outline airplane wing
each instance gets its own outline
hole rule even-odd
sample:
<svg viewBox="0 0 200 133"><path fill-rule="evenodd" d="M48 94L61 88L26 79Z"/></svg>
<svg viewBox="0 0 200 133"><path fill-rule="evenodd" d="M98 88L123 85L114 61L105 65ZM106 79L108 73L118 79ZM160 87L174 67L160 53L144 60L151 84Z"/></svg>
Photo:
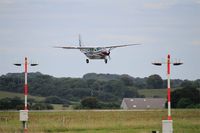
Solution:
<svg viewBox="0 0 200 133"><path fill-rule="evenodd" d="M141 45L139 44L128 44L126 45L117 45L104 47L104 48L108 48L112 49L120 47L123 47L136 45Z"/></svg>
<svg viewBox="0 0 200 133"><path fill-rule="evenodd" d="M96 48L98 47L91 47L83 46L79 47L67 46L56 46L53 48L57 48L70 49L91 49ZM115 48L122 47L130 46L137 45L141 45L139 44L128 44L126 45L115 45L111 46L99 47L98 48L109 48L111 50Z"/></svg>
<svg viewBox="0 0 200 133"><path fill-rule="evenodd" d="M95 48L93 47L78 47L66 46L60 47L62 46L57 46L53 48L57 48L70 49L86 49Z"/></svg>

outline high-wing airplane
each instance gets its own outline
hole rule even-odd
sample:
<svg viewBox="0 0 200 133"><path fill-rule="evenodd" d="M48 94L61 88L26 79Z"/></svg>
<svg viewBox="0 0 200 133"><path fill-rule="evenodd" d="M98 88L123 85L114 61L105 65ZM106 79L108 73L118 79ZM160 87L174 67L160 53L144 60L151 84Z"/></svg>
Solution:
<svg viewBox="0 0 200 133"><path fill-rule="evenodd" d="M105 63L107 63L109 57L110 60L110 51L114 49L114 48L123 47L137 45L141 45L139 44L135 44L119 45L108 46L102 47L98 47L86 46L82 46L81 36L79 34L79 47L67 46L56 46L55 48L71 49L79 49L82 53L86 55L87 59L86 58L86 63L89 63L89 59L104 59Z"/></svg>

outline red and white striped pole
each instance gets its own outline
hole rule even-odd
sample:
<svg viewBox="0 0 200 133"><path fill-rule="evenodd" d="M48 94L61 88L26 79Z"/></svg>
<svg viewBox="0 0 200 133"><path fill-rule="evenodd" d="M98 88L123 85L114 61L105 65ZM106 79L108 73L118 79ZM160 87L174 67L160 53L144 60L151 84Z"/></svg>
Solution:
<svg viewBox="0 0 200 133"><path fill-rule="evenodd" d="M28 87L27 81L28 71L28 64L27 57L25 57L25 67L24 65L25 69L25 80L24 89L25 103L24 110L28 110L27 103Z"/></svg>
<svg viewBox="0 0 200 133"><path fill-rule="evenodd" d="M177 62L172 62L170 59L170 54L168 54L167 58L167 62L153 62L152 64L157 66L161 66L163 64L167 64L167 95L168 109L168 120L172 120L171 113L171 91L170 88L171 90L170 83L170 66L172 63L175 67L176 66L184 64L181 62L179 62L175 61Z"/></svg>
<svg viewBox="0 0 200 133"><path fill-rule="evenodd" d="M167 62L153 62L152 64L157 66L161 66L163 64L167 64L167 95L168 111L168 115L167 119L169 120L162 120L162 132L165 133L163 132L169 133L173 133L173 126L171 114L171 95L170 88L171 90L170 83L170 66L172 63L175 67L176 66L184 64L181 62L171 62L170 58L170 54L168 54L167 58Z"/></svg>
<svg viewBox="0 0 200 133"><path fill-rule="evenodd" d="M25 79L24 90L24 94L25 98L24 102L25 100L24 105L24 110L21 110L20 113L20 121L22 121L24 130L24 133L27 133L28 132L28 128L27 124L28 120L28 106L27 102L28 90L28 85L27 81L28 75L28 65L32 66L36 66L39 64L29 64L28 61L27 57L25 57L25 62L23 63L16 63L13 65L18 66L24 65L24 70L25 68L24 73Z"/></svg>
<svg viewBox="0 0 200 133"><path fill-rule="evenodd" d="M170 56L168 53L167 60L167 87L168 101L168 120L172 120L171 113L171 97L170 84L170 64L171 64L170 60Z"/></svg>
<svg viewBox="0 0 200 133"><path fill-rule="evenodd" d="M28 85L27 81L28 71L28 64L27 57L25 57L25 64L24 65L25 71L24 75L25 73L25 78L24 91L25 101L24 110L27 110L28 111L27 101L28 91ZM27 133L28 131L27 121L25 121L24 124L24 133Z"/></svg>

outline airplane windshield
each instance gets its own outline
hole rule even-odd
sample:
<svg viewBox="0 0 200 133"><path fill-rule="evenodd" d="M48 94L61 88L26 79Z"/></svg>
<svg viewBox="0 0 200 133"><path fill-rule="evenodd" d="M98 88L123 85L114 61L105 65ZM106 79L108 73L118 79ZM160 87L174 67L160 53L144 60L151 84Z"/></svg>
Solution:
<svg viewBox="0 0 200 133"><path fill-rule="evenodd" d="M98 51L102 48L97 47L99 48L96 48L97 52Z"/></svg>

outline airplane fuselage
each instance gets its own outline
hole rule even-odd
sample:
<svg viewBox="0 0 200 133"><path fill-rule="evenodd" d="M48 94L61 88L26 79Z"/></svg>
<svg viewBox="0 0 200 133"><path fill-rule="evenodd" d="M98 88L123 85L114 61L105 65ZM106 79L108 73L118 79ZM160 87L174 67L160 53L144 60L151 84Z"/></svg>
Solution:
<svg viewBox="0 0 200 133"><path fill-rule="evenodd" d="M107 59L107 55L108 57L110 53L106 48L101 48L97 47L97 48L82 49L80 51L86 55L89 59Z"/></svg>

